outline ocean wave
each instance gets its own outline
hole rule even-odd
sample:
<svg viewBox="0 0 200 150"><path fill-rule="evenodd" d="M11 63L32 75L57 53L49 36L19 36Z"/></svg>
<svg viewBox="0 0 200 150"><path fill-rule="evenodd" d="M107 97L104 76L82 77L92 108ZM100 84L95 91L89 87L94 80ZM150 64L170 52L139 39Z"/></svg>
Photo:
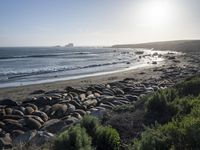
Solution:
<svg viewBox="0 0 200 150"><path fill-rule="evenodd" d="M124 64L122 63L126 64L128 62L126 61L120 61L116 62L106 63L99 64L95 64L84 66L78 66L70 68L66 67L58 68L49 68L45 70L46 69L42 70L33 70L25 72L26 71L22 72L14 72L0 73L0 77L7 77L7 79L12 79L24 77L29 76L35 75L39 75L53 73L65 71L76 70L84 69L89 68L101 67L106 66L120 64Z"/></svg>
<svg viewBox="0 0 200 150"><path fill-rule="evenodd" d="M28 55L14 56L0 56L0 59L13 59L28 58L39 58L54 57L64 56L63 57L74 55L87 55L85 56L89 55L93 55L89 52L65 52L67 53L63 53L49 54L40 54Z"/></svg>

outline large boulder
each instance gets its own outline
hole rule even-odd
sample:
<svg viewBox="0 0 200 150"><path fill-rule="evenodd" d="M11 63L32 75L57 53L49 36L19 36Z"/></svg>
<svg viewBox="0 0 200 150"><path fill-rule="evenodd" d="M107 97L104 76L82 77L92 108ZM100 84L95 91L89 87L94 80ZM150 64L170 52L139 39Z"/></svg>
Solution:
<svg viewBox="0 0 200 150"><path fill-rule="evenodd" d="M25 118L25 121L26 127L32 130L34 129L38 129L42 127L40 126L42 126L40 122L35 119L31 118L32 117L29 117Z"/></svg>
<svg viewBox="0 0 200 150"><path fill-rule="evenodd" d="M30 143L37 146L40 146L46 143L47 142L52 140L54 136L53 134L45 131L37 131L36 135L30 140Z"/></svg>
<svg viewBox="0 0 200 150"><path fill-rule="evenodd" d="M53 133L57 133L62 130L62 127L63 129L66 125L66 124L63 120L57 119L52 119L44 123L42 130L55 134Z"/></svg>
<svg viewBox="0 0 200 150"><path fill-rule="evenodd" d="M18 103L16 101L9 99L5 99L0 101L0 105L12 107L10 106L18 106Z"/></svg>
<svg viewBox="0 0 200 150"><path fill-rule="evenodd" d="M39 117L45 122L48 120L48 117L46 113L41 111L36 111L31 114Z"/></svg>
<svg viewBox="0 0 200 150"><path fill-rule="evenodd" d="M6 134L2 137L0 137L0 149L7 149L12 148L12 139L11 139L9 134Z"/></svg>
<svg viewBox="0 0 200 150"><path fill-rule="evenodd" d="M51 118L60 118L64 116L67 111L68 108L66 104L56 104L52 106L50 110L50 113L49 114Z"/></svg>
<svg viewBox="0 0 200 150"><path fill-rule="evenodd" d="M5 123L5 124L3 128L2 129L7 132L12 132L14 130L26 130L20 122L19 124L19 121L11 119L6 119L2 121Z"/></svg>
<svg viewBox="0 0 200 150"><path fill-rule="evenodd" d="M25 133L20 135L13 139L13 145L25 144L26 143L30 142L32 138L36 135L37 131L35 130L31 130L27 132L25 132Z"/></svg>

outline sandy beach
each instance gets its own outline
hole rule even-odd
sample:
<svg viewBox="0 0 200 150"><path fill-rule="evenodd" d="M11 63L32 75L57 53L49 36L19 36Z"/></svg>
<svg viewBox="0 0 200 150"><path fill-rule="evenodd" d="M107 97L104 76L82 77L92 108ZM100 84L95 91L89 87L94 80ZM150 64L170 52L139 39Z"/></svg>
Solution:
<svg viewBox="0 0 200 150"><path fill-rule="evenodd" d="M90 86L88 85L101 84L105 84L114 82L121 81L127 78L133 78L139 81L146 80L150 78L158 78L158 79L162 76L164 72L162 71L167 70L171 67L182 68L187 69L188 66L194 68L198 68L198 62L196 59L196 64L193 60L192 55L187 56L189 55L185 55L177 56L175 60L166 59L158 64L152 65L148 67L143 67L126 71L125 71L114 73L103 75L99 75L95 76L69 80L47 83L28 85L15 87L1 88L0 89L0 99L11 99L19 101L22 101L28 97L33 96L29 94L36 90L52 91L53 90L63 90L65 87L70 86L76 88L84 88ZM161 71L155 71L156 69L159 70L161 69ZM193 74L191 73L192 74L188 75L189 76ZM186 78L186 76L182 78Z"/></svg>
<svg viewBox="0 0 200 150"><path fill-rule="evenodd" d="M79 122L80 122L85 115L90 115L99 118L103 118L108 113L118 107L130 105L130 106L134 104L138 111L135 111L135 122L139 122L139 126L132 132L139 134L143 123L142 118L144 118L144 110L139 111L141 99L146 95L173 86L179 82L189 77L199 74L199 69L200 61L198 55L186 54L178 55L174 53L172 54L168 54L164 56L165 60L159 63L153 63L147 67L142 67L135 69L104 75L88 77L78 79L39 84L30 85L6 88L0 88L0 106L1 117L0 126L6 131L5 135L8 135L9 141L8 143L4 143L8 148L15 147L19 147L22 142L26 143L29 142L34 145L41 146L58 134ZM33 135L34 138L28 138Z"/></svg>

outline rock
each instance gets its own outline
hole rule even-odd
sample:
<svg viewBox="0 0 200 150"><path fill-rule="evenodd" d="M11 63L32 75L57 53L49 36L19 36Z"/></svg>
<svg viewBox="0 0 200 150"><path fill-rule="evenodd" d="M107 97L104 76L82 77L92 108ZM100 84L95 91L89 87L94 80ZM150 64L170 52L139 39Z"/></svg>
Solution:
<svg viewBox="0 0 200 150"><path fill-rule="evenodd" d="M4 137L0 137L0 149L7 149L12 148L12 139L11 139L9 134L5 134L5 136Z"/></svg>
<svg viewBox="0 0 200 150"><path fill-rule="evenodd" d="M27 115L23 118L27 119L25 118L30 118L34 119L40 123L41 125L45 123L44 122L39 116L31 115Z"/></svg>
<svg viewBox="0 0 200 150"><path fill-rule="evenodd" d="M88 110L90 111L90 115L94 116L98 118L103 118L104 114L106 113L106 109L100 109L96 108L95 110L95 108L93 109Z"/></svg>
<svg viewBox="0 0 200 150"><path fill-rule="evenodd" d="M123 95L124 93L124 91L118 88L115 88L114 91L115 94L118 95Z"/></svg>
<svg viewBox="0 0 200 150"><path fill-rule="evenodd" d="M114 101L111 102L112 104L116 106L121 105L123 105L123 103L119 101L114 100Z"/></svg>
<svg viewBox="0 0 200 150"><path fill-rule="evenodd" d="M77 110L78 109L81 109L83 107L76 101L73 100L68 103L71 104L75 106Z"/></svg>
<svg viewBox="0 0 200 150"><path fill-rule="evenodd" d="M67 125L74 124L78 122L79 122L79 118L78 120L77 118L72 116L69 116L64 120Z"/></svg>
<svg viewBox="0 0 200 150"><path fill-rule="evenodd" d="M46 92L43 90L36 90L31 93L30 92L31 95L38 94L42 94Z"/></svg>
<svg viewBox="0 0 200 150"><path fill-rule="evenodd" d="M79 113L82 117L87 114L86 111L85 111L81 109L77 109L73 112L75 112Z"/></svg>
<svg viewBox="0 0 200 150"><path fill-rule="evenodd" d="M1 118L6 119L10 119L17 120L22 119L22 116L16 115L5 115Z"/></svg>
<svg viewBox="0 0 200 150"><path fill-rule="evenodd" d="M70 93L73 97L74 98L78 98L80 96L75 92L70 92L69 95Z"/></svg>
<svg viewBox="0 0 200 150"><path fill-rule="evenodd" d="M68 103L67 105L68 109L69 114L70 113L76 110L76 107L73 105Z"/></svg>
<svg viewBox="0 0 200 150"><path fill-rule="evenodd" d="M86 94L87 94L88 97L90 95L93 94L91 90L88 90Z"/></svg>
<svg viewBox="0 0 200 150"><path fill-rule="evenodd" d="M107 101L100 104L100 105L104 104L108 105L112 107L116 107L115 106L112 102L111 100L111 102Z"/></svg>
<svg viewBox="0 0 200 150"><path fill-rule="evenodd" d="M125 96L130 102L137 101L139 99L138 96L134 95L125 95Z"/></svg>
<svg viewBox="0 0 200 150"><path fill-rule="evenodd" d="M36 105L29 103L27 103L26 105L25 103L25 107L32 107L30 108L34 109L34 111L38 110L38 107Z"/></svg>
<svg viewBox="0 0 200 150"><path fill-rule="evenodd" d="M19 136L24 134L25 132L21 130L14 130L11 132L11 136L13 140L14 139Z"/></svg>
<svg viewBox="0 0 200 150"><path fill-rule="evenodd" d="M71 114L71 116L77 118L78 119L82 119L82 117L79 113L75 112Z"/></svg>
<svg viewBox="0 0 200 150"><path fill-rule="evenodd" d="M86 97L87 96L83 93L84 94L80 94L79 97L81 101L84 101Z"/></svg>
<svg viewBox="0 0 200 150"><path fill-rule="evenodd" d="M68 108L66 104L56 104L52 106L50 110L50 116L54 118L60 118L64 116L67 111Z"/></svg>
<svg viewBox="0 0 200 150"><path fill-rule="evenodd" d="M47 106L45 105L50 105L50 106L55 104L59 102L61 100L59 99L54 99L50 97L46 96L48 97L45 96L41 96L43 97L39 97L35 100L28 101L24 101L23 104L30 103L34 104L39 108Z"/></svg>
<svg viewBox="0 0 200 150"><path fill-rule="evenodd" d="M50 105L46 105L46 106L40 109L40 111L44 112L48 115L49 115L51 107Z"/></svg>
<svg viewBox="0 0 200 150"><path fill-rule="evenodd" d="M168 56L168 57L169 60L173 60L177 58L174 56Z"/></svg>
<svg viewBox="0 0 200 150"><path fill-rule="evenodd" d="M80 89L76 89L72 87L69 86L64 89L69 93L72 92L80 94L84 93L86 92Z"/></svg>
<svg viewBox="0 0 200 150"><path fill-rule="evenodd" d="M5 109L3 108L1 109L0 110L0 119L1 117L2 116L6 115Z"/></svg>
<svg viewBox="0 0 200 150"><path fill-rule="evenodd" d="M1 121L0 122L0 128L3 129L5 125L5 123Z"/></svg>
<svg viewBox="0 0 200 150"><path fill-rule="evenodd" d="M11 115L13 110L14 109L7 107L9 108L5 108L5 112L7 115Z"/></svg>
<svg viewBox="0 0 200 150"><path fill-rule="evenodd" d="M109 89L112 87L108 84L106 84L106 88L110 88Z"/></svg>
<svg viewBox="0 0 200 150"><path fill-rule="evenodd" d="M15 138L14 137L13 144L14 145L18 145L21 144L19 145L24 144L30 142L32 138L36 135L37 131L36 130L32 130L30 131L23 133L25 134L20 135Z"/></svg>
<svg viewBox="0 0 200 150"><path fill-rule="evenodd" d="M34 129L38 129L41 128L41 123L35 119L31 118L27 117L29 118L25 118L25 122L27 127L32 130Z"/></svg>
<svg viewBox="0 0 200 150"><path fill-rule="evenodd" d="M103 89L102 94L105 95L114 96L114 92L112 90L108 89Z"/></svg>
<svg viewBox="0 0 200 150"><path fill-rule="evenodd" d="M7 119L3 120L5 124L3 128L1 128L5 131L10 133L11 132L14 130L26 130L21 123L18 122L20 121L10 119Z"/></svg>
<svg viewBox="0 0 200 150"><path fill-rule="evenodd" d="M19 110L14 109L12 112L12 115L24 116L23 112Z"/></svg>
<svg viewBox="0 0 200 150"><path fill-rule="evenodd" d="M30 143L37 146L40 146L53 139L54 135L51 133L44 131L37 131L36 135L30 140Z"/></svg>
<svg viewBox="0 0 200 150"><path fill-rule="evenodd" d="M18 103L10 99L5 99L0 101L0 105L12 107L10 106L18 106Z"/></svg>
<svg viewBox="0 0 200 150"><path fill-rule="evenodd" d="M73 96L71 94L67 94L69 95L65 96L65 100L71 101L72 99L73 101Z"/></svg>
<svg viewBox="0 0 200 150"><path fill-rule="evenodd" d="M108 109L112 109L113 107L109 105L102 103L101 102L100 106L105 108Z"/></svg>
<svg viewBox="0 0 200 150"><path fill-rule="evenodd" d="M48 119L48 117L46 113L38 110L38 111L33 112L32 116L33 115L40 117L45 123Z"/></svg>
<svg viewBox="0 0 200 150"><path fill-rule="evenodd" d="M95 99L91 99L89 100L83 102L85 103L82 103L88 107L93 106L95 106L97 104L97 100Z"/></svg>
<svg viewBox="0 0 200 150"><path fill-rule="evenodd" d="M54 134L57 133L62 130L62 127L63 129L66 125L66 124L63 120L57 119L52 119L44 123L42 130L49 132Z"/></svg>
<svg viewBox="0 0 200 150"><path fill-rule="evenodd" d="M4 137L6 133L3 129L0 128L0 137Z"/></svg>
<svg viewBox="0 0 200 150"><path fill-rule="evenodd" d="M96 97L100 97L101 95L99 93L95 92L94 95Z"/></svg>
<svg viewBox="0 0 200 150"><path fill-rule="evenodd" d="M114 101L112 100L116 97L112 96L109 96L103 95L100 100L100 102L105 102Z"/></svg>
<svg viewBox="0 0 200 150"><path fill-rule="evenodd" d="M31 107L26 107L24 111L25 114L27 115L31 115L34 111L35 110Z"/></svg>

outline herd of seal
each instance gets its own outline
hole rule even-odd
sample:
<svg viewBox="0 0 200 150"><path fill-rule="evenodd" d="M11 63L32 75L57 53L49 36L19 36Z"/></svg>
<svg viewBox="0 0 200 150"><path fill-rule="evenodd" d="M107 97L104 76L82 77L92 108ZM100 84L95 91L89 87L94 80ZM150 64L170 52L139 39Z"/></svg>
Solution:
<svg viewBox="0 0 200 150"><path fill-rule="evenodd" d="M20 102L15 100L7 99L0 100L0 149L12 148L16 145L29 142L39 146L43 144L54 137L54 135L66 129L70 126L80 121L84 115L88 114L100 117L108 110L112 109L116 106L120 106L126 104L132 104L139 100L142 96L164 88L172 86L183 78L200 73L198 67L190 65L184 67L180 67L176 65L173 65L166 68L156 68L152 71L161 73L160 78L149 77L149 79L143 80L139 80L132 78L127 78L123 80L105 84L96 84L81 88L74 88L69 86L62 90L55 90L51 91L37 90L31 93L31 96Z"/></svg>

